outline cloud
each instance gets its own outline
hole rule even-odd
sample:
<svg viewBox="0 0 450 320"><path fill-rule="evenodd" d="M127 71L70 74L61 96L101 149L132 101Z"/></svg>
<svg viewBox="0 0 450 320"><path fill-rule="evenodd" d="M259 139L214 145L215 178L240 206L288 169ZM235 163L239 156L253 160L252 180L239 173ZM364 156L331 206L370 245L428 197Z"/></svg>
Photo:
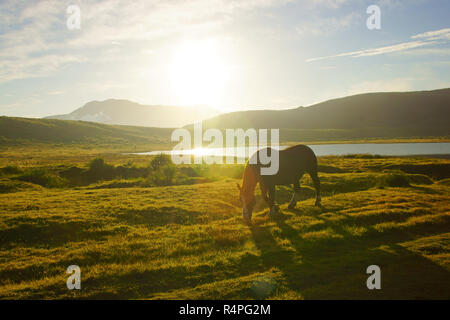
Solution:
<svg viewBox="0 0 450 320"><path fill-rule="evenodd" d="M156 41L172 36L191 32L206 33L225 28L238 15L288 3L292 0L174 0L169 1L151 0L135 0L131 2L115 0L96 1L92 0L76 1L47 0L35 2L10 0L0 2L0 83L17 79L46 76L58 71L60 66L70 63L75 63L87 60L111 61L121 56L117 51L107 50L113 45L126 50L127 56L133 56L129 46L138 46L137 54L141 52L142 46L151 41ZM66 26L67 7L73 4L79 5L81 10L81 30L68 30Z"/></svg>
<svg viewBox="0 0 450 320"><path fill-rule="evenodd" d="M431 31L415 35L410 38L414 39L419 39L438 40L450 40L450 28L445 28L439 30Z"/></svg>
<svg viewBox="0 0 450 320"><path fill-rule="evenodd" d="M52 74L66 64L85 61L84 59L71 55L50 55L34 57L28 57L25 59L16 59L12 60L4 59L0 60L0 83L6 82L19 79L41 77L47 76Z"/></svg>
<svg viewBox="0 0 450 320"><path fill-rule="evenodd" d="M312 3L316 5L320 5L332 8L337 8L345 4L350 2L350 0L313 0Z"/></svg>
<svg viewBox="0 0 450 320"><path fill-rule="evenodd" d="M402 52L400 53L403 55L428 55L445 56L450 55L450 48L418 48L418 49Z"/></svg>
<svg viewBox="0 0 450 320"><path fill-rule="evenodd" d="M57 95L61 95L65 94L65 91L59 90L54 90L56 91L51 91L47 92L48 95L52 95L53 96Z"/></svg>
<svg viewBox="0 0 450 320"><path fill-rule="evenodd" d="M417 41L412 42L402 43L395 45L382 47L378 48L362 50L350 52L343 53L335 55L313 58L307 59L306 62L311 62L315 61L348 56L354 57L373 56L383 54L403 51L420 47L436 43L437 42Z"/></svg>
<svg viewBox="0 0 450 320"><path fill-rule="evenodd" d="M450 39L450 28L447 28L423 33L412 36L411 39L418 39L420 40L405 42L393 45L376 48L354 51L337 54L328 56L312 58L306 60L306 62L311 62L328 59L340 57L359 57L380 55L385 54L397 52L402 52L414 49L432 45L445 43L446 41Z"/></svg>
<svg viewBox="0 0 450 320"><path fill-rule="evenodd" d="M21 97L15 101L10 103L2 104L0 107L0 115L11 116L26 116L24 117L30 116L30 108L36 105L40 104L44 102L39 95L33 94L23 97Z"/></svg>
<svg viewBox="0 0 450 320"><path fill-rule="evenodd" d="M300 26L296 28L296 32L301 36L305 35L309 36L326 35L334 33L345 28L347 28L355 24L361 17L361 15L356 13L351 13L339 18L334 17L328 18L318 18L309 22L305 22Z"/></svg>

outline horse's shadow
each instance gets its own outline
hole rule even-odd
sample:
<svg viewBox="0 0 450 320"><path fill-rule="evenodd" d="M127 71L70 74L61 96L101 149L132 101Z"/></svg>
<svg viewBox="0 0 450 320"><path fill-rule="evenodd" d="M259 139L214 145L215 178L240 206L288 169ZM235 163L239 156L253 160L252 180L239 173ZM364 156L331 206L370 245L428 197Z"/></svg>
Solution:
<svg viewBox="0 0 450 320"><path fill-rule="evenodd" d="M365 235L356 237L340 224L323 220L325 224L323 228L332 230L341 237L325 239L306 239L302 237L303 233L288 223L289 215L314 215L315 210L300 207L292 210L281 210L279 215L272 219L278 229L274 237L273 225L259 215L259 221L249 227L256 246L261 251L261 261L265 268L270 269L274 268L280 270L284 276L287 287L304 298L311 299L393 299L450 298L450 286L443 286L443 283L450 283L450 272L430 260L403 247L399 243L415 239L419 236L424 236L431 231L419 230L392 235L375 235L370 232ZM366 281L369 276L365 271L369 265L379 265L382 273L382 290L369 290L366 285ZM290 241L294 250L287 250L280 245L280 240ZM316 213L316 219L322 219Z"/></svg>

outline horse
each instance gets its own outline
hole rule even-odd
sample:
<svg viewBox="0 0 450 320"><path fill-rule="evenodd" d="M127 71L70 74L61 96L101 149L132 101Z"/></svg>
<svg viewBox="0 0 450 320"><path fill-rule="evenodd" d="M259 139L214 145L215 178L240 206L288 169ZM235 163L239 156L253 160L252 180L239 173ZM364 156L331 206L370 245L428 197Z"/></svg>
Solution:
<svg viewBox="0 0 450 320"><path fill-rule="evenodd" d="M250 223L255 202L254 190L259 182L262 196L270 208L269 216L273 217L275 213L279 211L279 207L275 202L275 189L276 185L288 185L292 184L294 188L292 197L287 208L292 209L297 205L296 195L300 190L300 180L306 171L312 179L316 192L316 198L315 205L321 207L320 182L318 175L318 170L317 159L312 149L305 145L296 145L282 150L277 150L270 148L261 149L254 153L247 161L244 169L242 186L237 184L239 191L239 198L243 207L243 217L246 222ZM278 152L278 172L272 175L261 175L261 167L267 167L267 165L262 164L261 157L272 153L273 152ZM260 154L264 151L263 155Z"/></svg>

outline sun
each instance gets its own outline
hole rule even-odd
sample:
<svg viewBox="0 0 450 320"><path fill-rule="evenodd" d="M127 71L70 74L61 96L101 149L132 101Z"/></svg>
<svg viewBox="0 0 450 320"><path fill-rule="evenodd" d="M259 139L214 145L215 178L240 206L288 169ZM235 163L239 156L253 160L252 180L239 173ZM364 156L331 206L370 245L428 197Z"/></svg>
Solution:
<svg viewBox="0 0 450 320"><path fill-rule="evenodd" d="M215 106L220 102L229 73L229 69L226 65L221 54L220 47L215 41L189 41L182 44L175 50L171 66L171 71L172 89L177 101L181 105L191 105L206 104L211 106Z"/></svg>

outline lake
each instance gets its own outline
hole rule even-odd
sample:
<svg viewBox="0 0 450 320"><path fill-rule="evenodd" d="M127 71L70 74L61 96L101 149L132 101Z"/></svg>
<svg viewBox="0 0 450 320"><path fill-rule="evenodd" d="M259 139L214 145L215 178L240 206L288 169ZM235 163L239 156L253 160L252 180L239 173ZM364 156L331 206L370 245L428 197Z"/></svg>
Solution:
<svg viewBox="0 0 450 320"><path fill-rule="evenodd" d="M367 154L389 156L427 155L450 155L450 143L363 143L361 144L331 144L309 145L318 156L333 155L360 154ZM149 155L166 154L183 155L187 154L197 156L222 156L226 155L242 157L246 149L243 147L237 147L235 148L208 148L184 150L163 150L139 153L131 153L139 155ZM276 149L283 149L287 146L281 146Z"/></svg>

